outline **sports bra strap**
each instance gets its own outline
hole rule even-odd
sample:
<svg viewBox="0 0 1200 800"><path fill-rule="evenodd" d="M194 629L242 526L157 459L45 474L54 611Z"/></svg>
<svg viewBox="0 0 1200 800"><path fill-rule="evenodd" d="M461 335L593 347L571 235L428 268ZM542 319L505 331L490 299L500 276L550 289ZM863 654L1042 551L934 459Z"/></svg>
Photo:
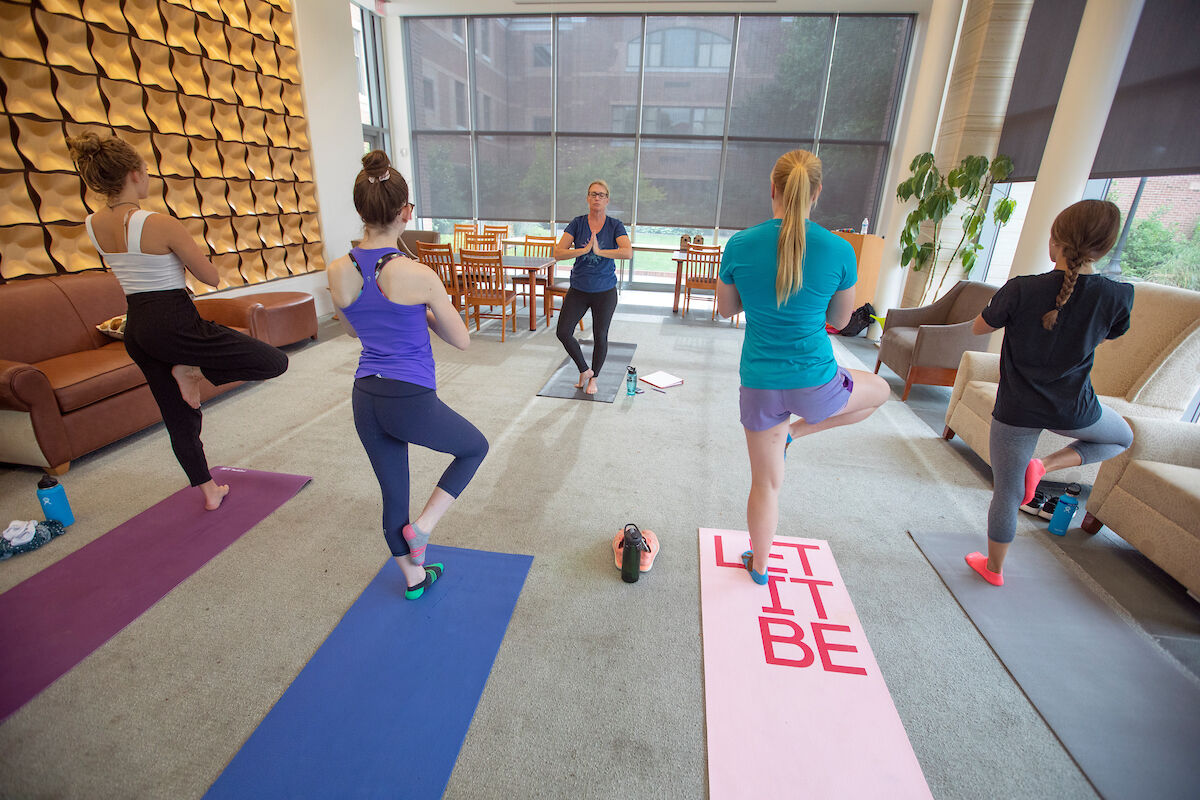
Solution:
<svg viewBox="0 0 1200 800"><path fill-rule="evenodd" d="M373 278L377 281L380 272L385 265L392 260L401 256L399 252L395 251L383 254L377 261L375 265ZM349 255L352 262L360 273L364 277L361 266L351 251Z"/></svg>

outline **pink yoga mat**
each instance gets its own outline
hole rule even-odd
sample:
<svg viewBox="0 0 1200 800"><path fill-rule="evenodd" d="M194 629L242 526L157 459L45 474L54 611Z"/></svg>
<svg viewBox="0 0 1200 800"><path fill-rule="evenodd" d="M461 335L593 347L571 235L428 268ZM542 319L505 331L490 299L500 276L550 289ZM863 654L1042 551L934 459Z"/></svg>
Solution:
<svg viewBox="0 0 1200 800"><path fill-rule="evenodd" d="M231 488L218 511L206 512L199 489L183 489L0 595L0 721L9 716L129 624L170 591L293 496L311 479L303 476L220 467L211 470L214 480ZM86 518L87 508L75 508L78 519Z"/></svg>
<svg viewBox="0 0 1200 800"><path fill-rule="evenodd" d="M932 798L827 542L779 536L772 547L768 586L754 584L742 565L740 554L751 548L747 532L700 528L699 537L703 647L710 797L714 799L760 797L863 798Z"/></svg>

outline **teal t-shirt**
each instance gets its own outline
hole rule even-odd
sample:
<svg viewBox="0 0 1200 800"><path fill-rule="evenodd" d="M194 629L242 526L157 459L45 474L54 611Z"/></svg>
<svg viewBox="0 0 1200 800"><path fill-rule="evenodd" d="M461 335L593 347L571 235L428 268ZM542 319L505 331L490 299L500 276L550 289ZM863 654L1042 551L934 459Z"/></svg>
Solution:
<svg viewBox="0 0 1200 800"><path fill-rule="evenodd" d="M811 221L807 221L802 288L778 307L776 302L777 248L781 220L772 219L734 234L725 246L719 274L720 281L737 287L746 316L746 325L740 365L741 385L748 388L765 389L791 389L823 385L834 378L837 368L825 323L829 303L835 292L853 287L857 280L857 265L854 250L848 242Z"/></svg>

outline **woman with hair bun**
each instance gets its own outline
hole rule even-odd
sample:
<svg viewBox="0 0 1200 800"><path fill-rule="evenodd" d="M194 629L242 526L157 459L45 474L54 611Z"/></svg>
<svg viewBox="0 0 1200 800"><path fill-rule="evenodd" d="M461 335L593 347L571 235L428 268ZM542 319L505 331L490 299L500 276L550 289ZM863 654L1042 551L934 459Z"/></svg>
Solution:
<svg viewBox="0 0 1200 800"><path fill-rule="evenodd" d="M265 380L282 374L288 367L288 357L275 347L200 317L186 288L185 271L209 286L218 285L218 273L205 251L174 217L141 209L139 203L148 196L149 182L145 161L128 143L113 136L102 140L93 132L66 140L79 174L89 188L106 197L105 207L85 218L86 231L108 268L114 273L127 297L127 318L124 336L125 349L142 372L161 412L175 454L191 485L201 488L207 510L217 510L229 488L212 480L201 440L200 386L203 378L216 385L238 381Z"/></svg>
<svg viewBox="0 0 1200 800"><path fill-rule="evenodd" d="M726 318L745 311L746 325L740 365L740 410L749 454L751 478L747 517L752 549L742 554L743 563L756 583L766 585L769 553L778 525L778 499L783 478L786 449L793 439L866 419L887 399L890 390L885 380L870 372L846 369L836 363L825 325L844 328L853 310L858 264L851 244L811 221L810 212L822 190L822 162L810 151L793 150L778 158L769 180L773 218L735 234L725 246L716 290L719 313Z"/></svg>
<svg viewBox="0 0 1200 800"><path fill-rule="evenodd" d="M1085 200L1068 207L1057 216L1051 228L1049 256L1056 266L1047 273L1014 277L1000 288L972 325L975 334L985 334L1004 328L999 382L990 430L989 449L994 488L988 515L988 553L971 552L965 560L985 581L997 586L1003 585L1002 566L1015 533L1018 508L1032 501L1039 481L1045 473L1113 458L1132 444L1132 430L1121 416L1097 401L1090 379L1095 348L1104 341L1121 336L1129 329L1134 287L1092 273L1092 265L1112 248L1120 231L1120 212L1115 204L1102 200ZM1075 440L1043 460L1031 457L1043 429Z"/></svg>
<svg viewBox="0 0 1200 800"><path fill-rule="evenodd" d="M347 333L362 340L362 351L355 377L352 400L355 426L379 482L383 498L383 538L406 578L405 598L417 600L443 573L443 564L425 564L425 549L436 524L471 480L489 449L481 431L438 399L429 331L462 351L470 345L469 333L435 272L400 253L395 245L413 214L407 183L381 150L365 155L353 189L353 202L364 223L364 239L348 254L330 263L327 275L332 296ZM418 517L410 518L408 447L412 443L454 456Z"/></svg>

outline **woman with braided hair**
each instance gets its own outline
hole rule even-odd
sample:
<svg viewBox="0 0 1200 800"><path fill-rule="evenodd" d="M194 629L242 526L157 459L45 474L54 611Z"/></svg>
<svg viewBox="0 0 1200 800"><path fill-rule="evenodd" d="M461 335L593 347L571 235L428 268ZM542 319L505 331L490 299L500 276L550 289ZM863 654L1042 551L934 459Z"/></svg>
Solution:
<svg viewBox="0 0 1200 800"><path fill-rule="evenodd" d="M1052 224L1048 253L1056 268L1046 273L1015 277L1000 288L973 324L974 334L987 334L1004 327L999 383L989 440L994 489L988 516L988 552L967 554L966 561L983 579L996 586L1003 585L1002 565L1015 534L1017 509L1032 499L1040 478L1048 472L1106 460L1126 450L1132 442L1132 431L1121 415L1097 402L1090 379L1095 348L1104 340L1117 338L1128 330L1134 296L1133 287L1090 272L1092 265L1112 248L1120 230L1120 212L1112 202L1086 199L1063 210ZM1067 446L1043 459L1031 458L1042 429L1073 439Z"/></svg>

